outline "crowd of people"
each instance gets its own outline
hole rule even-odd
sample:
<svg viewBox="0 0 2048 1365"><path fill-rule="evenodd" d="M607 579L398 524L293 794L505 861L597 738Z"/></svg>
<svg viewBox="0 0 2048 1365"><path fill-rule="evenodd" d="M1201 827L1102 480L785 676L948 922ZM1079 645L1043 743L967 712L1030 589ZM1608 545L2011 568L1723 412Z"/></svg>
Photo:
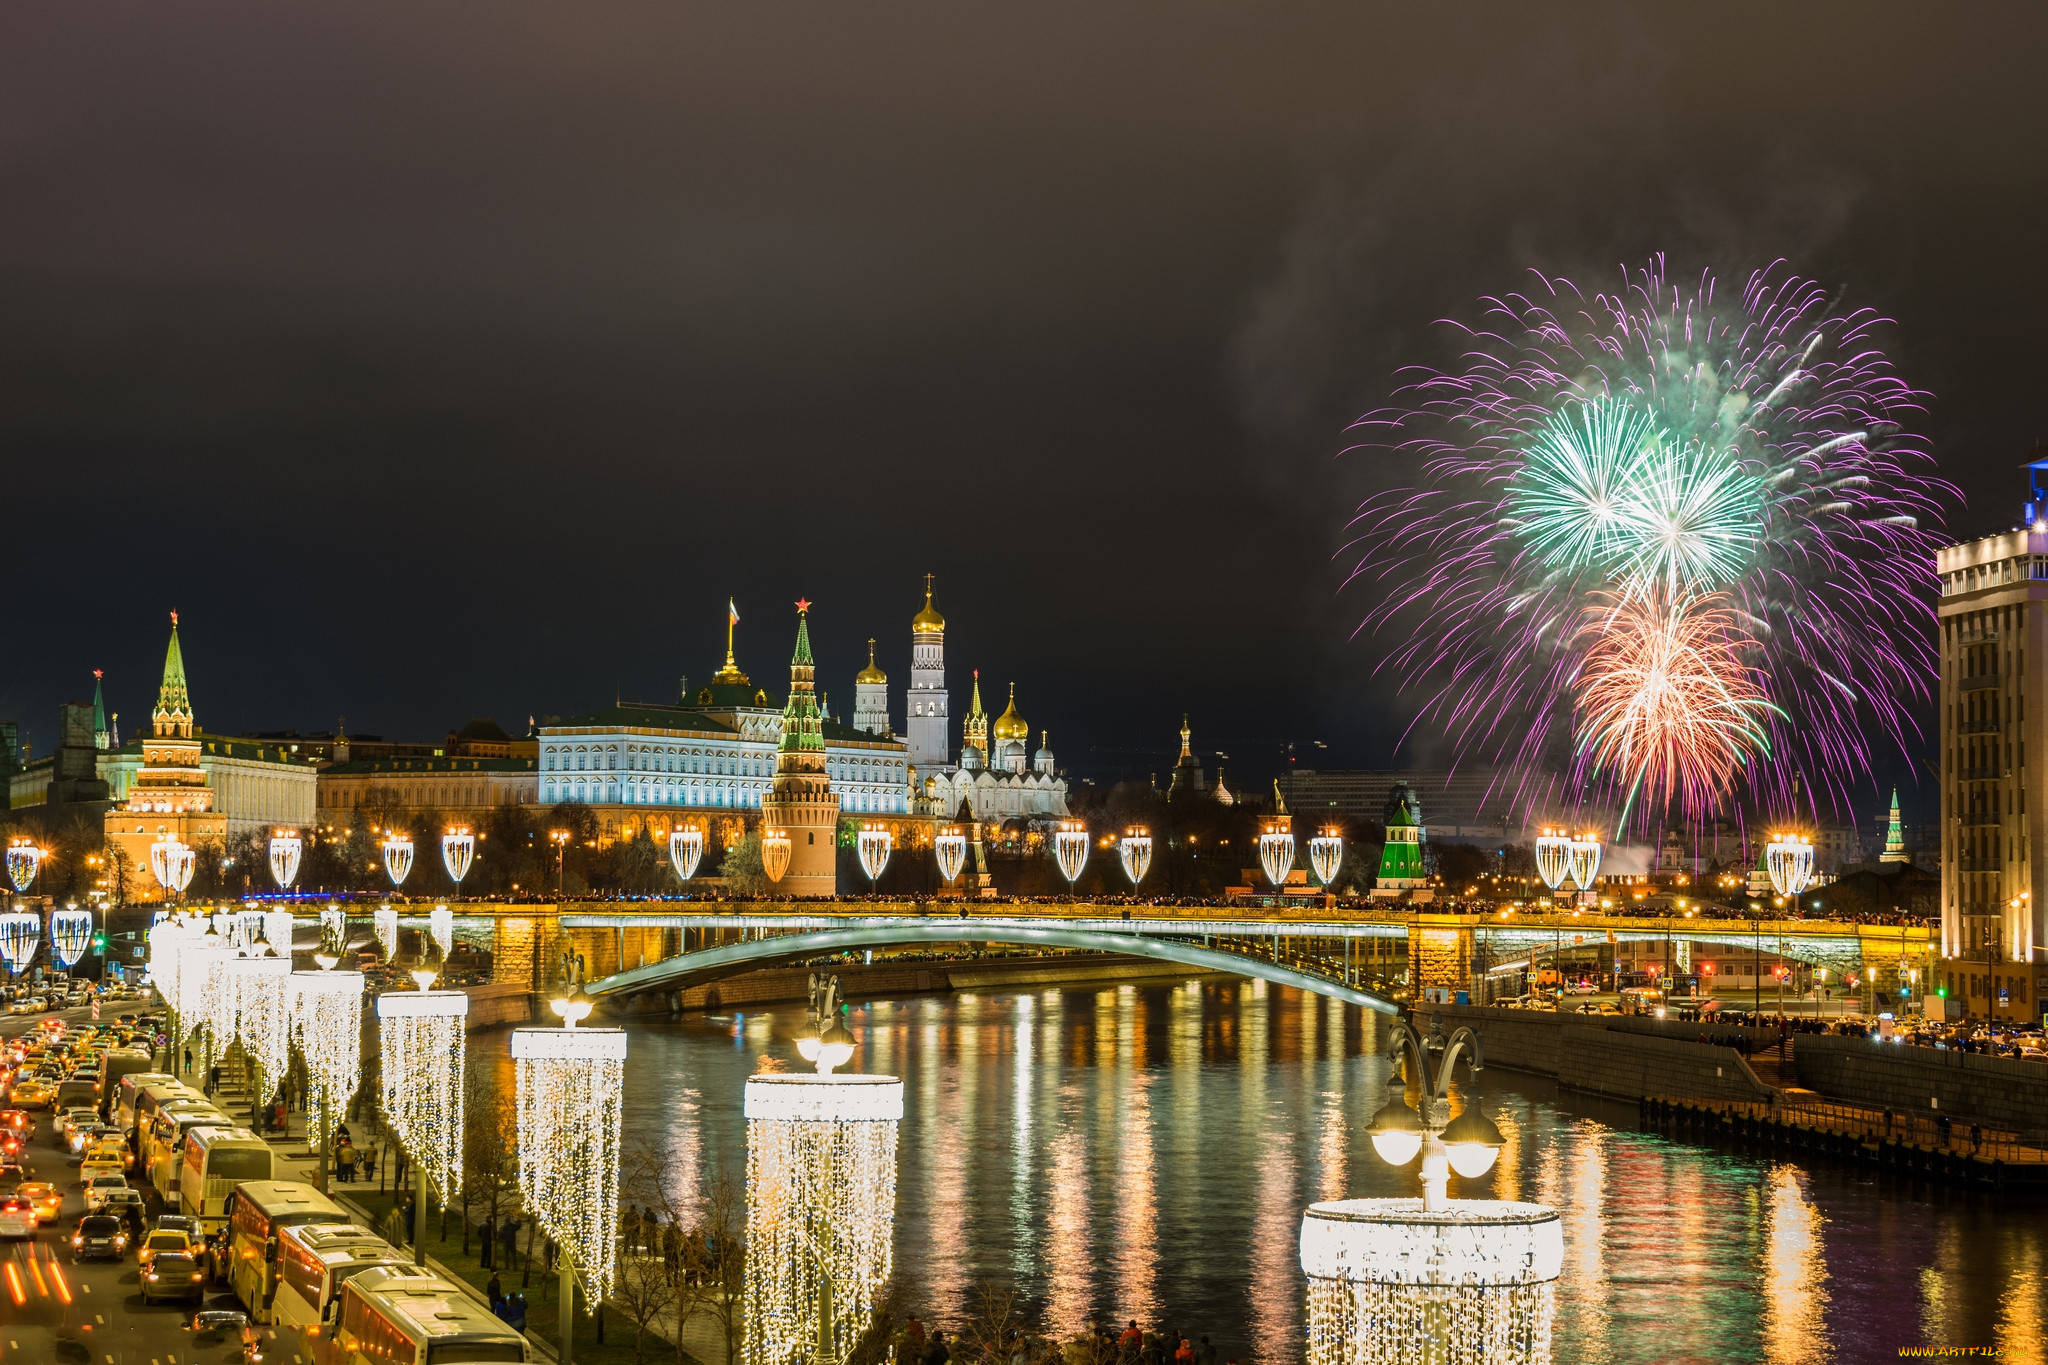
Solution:
<svg viewBox="0 0 2048 1365"><path fill-rule="evenodd" d="M1055 1336L1013 1327L1000 1333L998 1340L981 1340L961 1331L951 1337L912 1315L893 1331L889 1344L890 1358L898 1365L1239 1365L1235 1358L1224 1360L1207 1334L1186 1334L1169 1325L1147 1330L1132 1318L1120 1329L1102 1319L1091 1319L1083 1331L1064 1341Z"/></svg>

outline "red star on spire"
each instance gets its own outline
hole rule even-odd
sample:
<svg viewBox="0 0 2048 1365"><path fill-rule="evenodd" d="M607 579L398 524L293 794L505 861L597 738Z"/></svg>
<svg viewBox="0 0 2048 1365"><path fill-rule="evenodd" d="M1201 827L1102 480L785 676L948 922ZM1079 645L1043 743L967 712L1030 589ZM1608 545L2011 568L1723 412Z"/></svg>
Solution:
<svg viewBox="0 0 2048 1365"><path fill-rule="evenodd" d="M102 679L103 675L102 670L96 669L92 672L96 680Z"/></svg>
<svg viewBox="0 0 2048 1365"><path fill-rule="evenodd" d="M810 603L807 599L799 599L795 604L800 613L807 613Z"/></svg>

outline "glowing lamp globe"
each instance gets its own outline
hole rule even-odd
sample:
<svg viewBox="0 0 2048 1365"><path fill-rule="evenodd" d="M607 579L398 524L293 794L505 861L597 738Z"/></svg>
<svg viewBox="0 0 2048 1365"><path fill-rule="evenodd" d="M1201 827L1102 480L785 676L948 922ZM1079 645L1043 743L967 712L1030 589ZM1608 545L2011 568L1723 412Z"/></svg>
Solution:
<svg viewBox="0 0 2048 1365"><path fill-rule="evenodd" d="M1119 858L1126 876L1134 888L1144 879L1148 872L1153 853L1153 842L1148 829L1141 827L1128 828L1118 847Z"/></svg>
<svg viewBox="0 0 2048 1365"><path fill-rule="evenodd" d="M1309 851L1311 866L1318 880L1327 890L1334 881L1341 865L1343 852L1343 841L1336 829L1326 829L1309 841Z"/></svg>
<svg viewBox="0 0 2048 1365"><path fill-rule="evenodd" d="M964 864L969 842L958 825L948 825L941 828L934 838L934 850L939 872L943 882L950 884L957 878Z"/></svg>
<svg viewBox="0 0 2048 1365"><path fill-rule="evenodd" d="M672 830L669 839L669 855L672 866L681 881L688 882L693 876L699 865L704 847L704 832L700 829L691 827Z"/></svg>
<svg viewBox="0 0 2048 1365"><path fill-rule="evenodd" d="M1773 886L1779 895L1794 896L1804 891L1811 881L1814 861L1814 850L1810 839L1805 836L1775 833L1766 846L1766 868Z"/></svg>
<svg viewBox="0 0 2048 1365"><path fill-rule="evenodd" d="M1463 1179L1480 1179L1492 1169L1506 1141L1496 1124L1483 1114L1475 1099L1461 1115L1447 1126L1441 1135L1450 1167Z"/></svg>
<svg viewBox="0 0 2048 1365"><path fill-rule="evenodd" d="M46 855L45 851L26 838L18 838L11 841L6 852L6 863L8 875L17 892L25 894L36 878L41 862Z"/></svg>
<svg viewBox="0 0 2048 1365"><path fill-rule="evenodd" d="M475 835L466 828L458 827L445 832L442 838L441 849L444 866L451 880L458 888L472 866L475 852Z"/></svg>
<svg viewBox="0 0 2048 1365"><path fill-rule="evenodd" d="M1276 890L1283 885L1294 863L1295 845L1290 823L1283 818L1270 821L1263 828L1258 840L1261 865L1269 882Z"/></svg>
<svg viewBox="0 0 2048 1365"><path fill-rule="evenodd" d="M1402 1080L1397 1073L1389 1082L1389 1102L1375 1115L1368 1131L1376 1151L1382 1159L1395 1166L1405 1165L1420 1152L1426 1129L1420 1114L1405 1102Z"/></svg>
<svg viewBox="0 0 2048 1365"><path fill-rule="evenodd" d="M761 853L764 872L772 882L779 882L788 870L793 852L792 840L786 830L776 829L764 829L761 838Z"/></svg>
<svg viewBox="0 0 2048 1365"><path fill-rule="evenodd" d="M273 831L268 843L269 863L275 885L281 890L288 890L294 882L301 865L304 841L295 829L279 828Z"/></svg>
<svg viewBox="0 0 2048 1365"><path fill-rule="evenodd" d="M414 849L413 841L393 833L382 842L382 852L385 869L394 889L402 885L412 868Z"/></svg>
<svg viewBox="0 0 2048 1365"><path fill-rule="evenodd" d="M1550 890L1557 891L1571 871L1571 838L1566 832L1545 828L1535 842L1535 857L1539 876Z"/></svg>
<svg viewBox="0 0 2048 1365"><path fill-rule="evenodd" d="M844 1024L835 1019L818 1037L815 1061L820 1074L827 1075L850 1060L855 1050L855 1039Z"/></svg>
<svg viewBox="0 0 2048 1365"><path fill-rule="evenodd" d="M865 824L858 833L856 844L861 866L873 886L889 860L893 845L891 832L885 827L877 824Z"/></svg>
<svg viewBox="0 0 2048 1365"><path fill-rule="evenodd" d="M1084 868L1088 856L1090 839L1085 825L1077 821L1067 821L1060 824L1053 834L1053 848L1059 870L1071 886L1078 878Z"/></svg>

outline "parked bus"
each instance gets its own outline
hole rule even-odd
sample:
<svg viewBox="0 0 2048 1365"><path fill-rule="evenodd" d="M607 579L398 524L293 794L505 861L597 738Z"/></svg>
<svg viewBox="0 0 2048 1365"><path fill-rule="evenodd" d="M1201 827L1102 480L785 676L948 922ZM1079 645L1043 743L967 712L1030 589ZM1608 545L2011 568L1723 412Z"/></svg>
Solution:
<svg viewBox="0 0 2048 1365"><path fill-rule="evenodd" d="M177 1209L180 1204L179 1179L182 1171L185 1135L198 1126L232 1127L232 1120L205 1099L174 1101L159 1107L152 1118L145 1123L139 1134L139 1169L145 1172L166 1205Z"/></svg>
<svg viewBox="0 0 2048 1365"><path fill-rule="evenodd" d="M331 1334L315 1344L316 1365L455 1365L459 1362L526 1362L531 1360L527 1339L444 1278L407 1269L366 1269L343 1285L339 1321Z"/></svg>
<svg viewBox="0 0 2048 1365"><path fill-rule="evenodd" d="M143 1083L164 1083L175 1079L167 1074L153 1072L154 1058L151 1053L138 1049L114 1049L106 1052L101 1071L101 1093L98 1104L102 1122L115 1123L116 1108L122 1096L121 1082L132 1075L144 1077Z"/></svg>
<svg viewBox="0 0 2048 1365"><path fill-rule="evenodd" d="M313 1224L341 1224L351 1221L343 1210L310 1185L285 1181L245 1181L234 1188L226 1202L227 1233L225 1243L217 1237L212 1243L212 1272L215 1278L225 1277L233 1293L258 1323L268 1322L270 1303L275 1291L279 1233L286 1227Z"/></svg>
<svg viewBox="0 0 2048 1365"><path fill-rule="evenodd" d="M140 1087L136 1092L132 1107L123 1126L128 1131L143 1132L155 1112L162 1104L181 1099L193 1099L204 1100L204 1094L169 1078Z"/></svg>
<svg viewBox="0 0 2048 1365"><path fill-rule="evenodd" d="M176 1084L175 1078L169 1074L145 1071L124 1073L108 1083L112 1098L109 1103L109 1121L126 1133L132 1133L136 1127L138 1110L142 1094L146 1089Z"/></svg>
<svg viewBox="0 0 2048 1365"><path fill-rule="evenodd" d="M225 1227L225 1201L235 1185L250 1180L271 1181L274 1173L274 1153L268 1144L248 1129L200 1124L185 1134L179 1185L179 1213L199 1219L201 1230L211 1236Z"/></svg>
<svg viewBox="0 0 2048 1365"><path fill-rule="evenodd" d="M365 1270L383 1267L409 1267L404 1254L377 1234L357 1224L307 1224L284 1228L278 1235L277 1283L270 1308L270 1321L280 1327L309 1328L319 1332L332 1318L343 1284Z"/></svg>

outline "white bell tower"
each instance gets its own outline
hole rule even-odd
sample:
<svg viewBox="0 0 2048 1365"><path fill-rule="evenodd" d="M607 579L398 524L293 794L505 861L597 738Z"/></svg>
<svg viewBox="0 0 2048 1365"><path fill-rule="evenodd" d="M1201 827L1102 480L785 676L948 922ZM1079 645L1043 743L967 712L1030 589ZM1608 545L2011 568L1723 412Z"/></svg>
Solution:
<svg viewBox="0 0 2048 1365"><path fill-rule="evenodd" d="M948 702L944 674L944 618L933 606L933 576L928 574L926 603L913 619L912 666L907 701L906 734L909 750L909 762L925 773L950 766Z"/></svg>

